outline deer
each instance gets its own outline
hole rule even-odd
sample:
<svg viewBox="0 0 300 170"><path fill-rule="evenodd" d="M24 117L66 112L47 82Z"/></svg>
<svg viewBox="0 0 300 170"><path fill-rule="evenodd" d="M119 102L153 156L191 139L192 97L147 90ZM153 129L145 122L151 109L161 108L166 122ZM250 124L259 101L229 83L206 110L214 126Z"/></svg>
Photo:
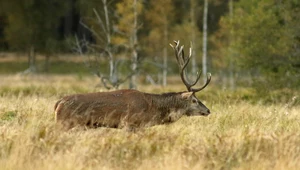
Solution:
<svg viewBox="0 0 300 170"><path fill-rule="evenodd" d="M207 75L206 81L202 87L194 88L198 81L201 75L198 71L195 82L190 82L187 76L187 66L192 56L192 48L190 48L188 57L184 55L184 45L180 46L179 41L174 41L174 45L170 44L174 50L176 58L180 71L180 76L183 83L186 87L188 91L161 93L163 94L157 94L147 93L132 89L126 89L104 92L98 92L81 94L77 94L66 96L57 101L54 108L55 112L55 121L64 127L71 128L78 126L90 128L104 127L111 128L122 128L126 127L132 129L170 123L177 121L183 116L206 116L210 114L210 110L194 95L205 88L211 82L211 75L209 72Z"/></svg>

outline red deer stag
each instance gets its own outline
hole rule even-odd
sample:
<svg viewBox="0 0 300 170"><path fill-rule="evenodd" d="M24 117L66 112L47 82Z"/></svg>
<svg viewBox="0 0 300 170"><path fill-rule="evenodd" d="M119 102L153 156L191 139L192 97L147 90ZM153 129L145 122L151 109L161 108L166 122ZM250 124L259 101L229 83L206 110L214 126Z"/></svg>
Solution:
<svg viewBox="0 0 300 170"><path fill-rule="evenodd" d="M69 128L80 125L88 127L101 127L121 128L123 127L132 128L144 126L150 126L173 122L185 115L189 116L208 115L210 114L210 110L200 101L196 98L195 93L205 88L209 83L211 79L211 75L208 73L206 83L200 88L192 88L198 81L201 75L197 73L196 81L192 83L188 80L186 73L186 67L188 64L191 57L191 47L190 49L188 57L184 56L183 46L179 46L179 41L174 41L175 46L171 45L174 50L177 61L180 68L180 76L188 91L180 92L175 92L159 94L152 94L130 89L120 90L108 92L103 92L83 94L77 94L64 97L55 104L55 117L57 122Z"/></svg>

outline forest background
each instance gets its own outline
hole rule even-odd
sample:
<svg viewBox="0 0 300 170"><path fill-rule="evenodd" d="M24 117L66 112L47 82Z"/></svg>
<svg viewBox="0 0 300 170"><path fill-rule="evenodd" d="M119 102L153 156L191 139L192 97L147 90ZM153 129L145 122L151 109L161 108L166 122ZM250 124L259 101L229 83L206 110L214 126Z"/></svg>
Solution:
<svg viewBox="0 0 300 170"><path fill-rule="evenodd" d="M193 58L191 70L191 74L195 75L197 70L202 69L205 75L207 70L213 74L217 82L224 88L234 89L240 85L255 87L265 87L269 90L281 88L299 88L300 53L299 12L300 3L296 0L286 1L266 0L262 1L256 0L243 0L183 1L176 0L156 1L121 1L117 0L109 1L104 0L100 1L69 0L65 1L30 0L26 1L16 0L9 1L1 0L0 15L0 45L2 62L0 70L2 74L24 71L28 67L30 72L47 73L71 73L80 74L92 72L100 78L109 75L108 81L122 77L142 77L153 83L167 85L164 76L178 73L174 55L169 45L174 40L180 40L187 52L189 46L193 45ZM14 60L3 60L12 54L17 55ZM79 55L82 62L75 62ZM206 18L204 9L208 9ZM59 59L67 57L67 61ZM134 88L137 82L132 82ZM204 29L208 30L204 35ZM202 38L207 35L207 39ZM113 56L112 60L109 56Z"/></svg>

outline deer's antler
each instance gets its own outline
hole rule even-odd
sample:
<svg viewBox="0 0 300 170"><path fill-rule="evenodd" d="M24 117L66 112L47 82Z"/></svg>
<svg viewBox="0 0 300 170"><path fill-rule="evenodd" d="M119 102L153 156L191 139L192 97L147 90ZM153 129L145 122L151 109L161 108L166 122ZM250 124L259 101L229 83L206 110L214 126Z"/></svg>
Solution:
<svg viewBox="0 0 300 170"><path fill-rule="evenodd" d="M207 78L206 82L202 87L198 88L191 88L196 85L200 78L201 73L197 72L197 76L196 80L192 83L190 83L189 78L188 80L186 68L189 62L192 55L192 48L189 49L189 54L187 58L184 54L184 49L183 51L184 46L179 46L179 39L178 41L174 41L175 46L174 47L171 43L170 45L174 50L178 65L180 69L180 75L183 82L187 88L187 90L194 93L203 90L210 82L211 78L211 74L209 73L207 74Z"/></svg>

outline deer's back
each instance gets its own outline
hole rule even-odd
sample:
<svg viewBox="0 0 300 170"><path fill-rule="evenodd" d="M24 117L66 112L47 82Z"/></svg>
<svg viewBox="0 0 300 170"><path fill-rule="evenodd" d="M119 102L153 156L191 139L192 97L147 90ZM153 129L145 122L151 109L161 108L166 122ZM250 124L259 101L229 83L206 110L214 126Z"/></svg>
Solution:
<svg viewBox="0 0 300 170"><path fill-rule="evenodd" d="M136 90L118 90L111 92L103 92L83 94L79 94L63 97L56 105L55 111L57 121L66 121L75 120L74 124L89 124L89 122L93 124L96 122L102 122L106 120L111 126L118 126L121 120L128 118L133 120L137 115L139 118L139 120L148 119L147 116L150 117L149 113L147 113L152 102L148 100L143 93Z"/></svg>

